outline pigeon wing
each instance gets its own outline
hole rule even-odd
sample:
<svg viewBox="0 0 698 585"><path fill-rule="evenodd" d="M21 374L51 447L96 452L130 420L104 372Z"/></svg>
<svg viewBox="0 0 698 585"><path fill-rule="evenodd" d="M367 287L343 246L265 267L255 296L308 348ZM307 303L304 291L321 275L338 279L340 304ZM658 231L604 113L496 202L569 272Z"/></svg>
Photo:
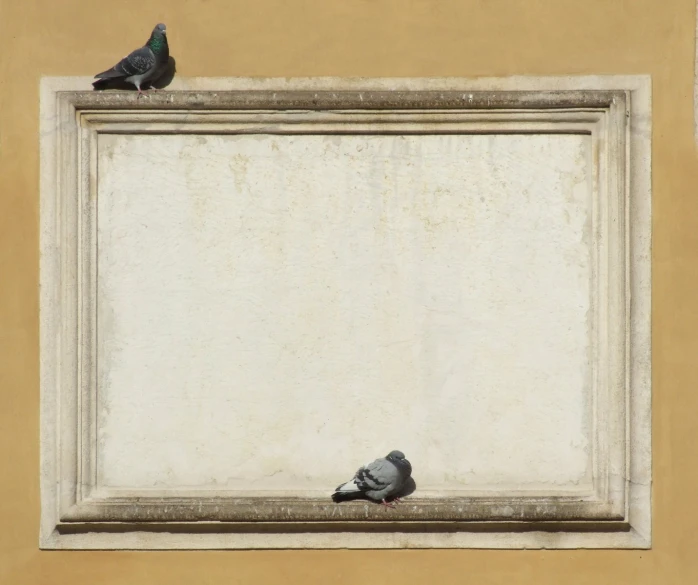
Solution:
<svg viewBox="0 0 698 585"><path fill-rule="evenodd" d="M95 78L102 79L107 79L126 78L135 75L143 75L152 69L156 64L156 58L152 50L148 47L144 46L132 52L113 67L110 69L96 75Z"/></svg>
<svg viewBox="0 0 698 585"><path fill-rule="evenodd" d="M337 492L358 492L379 491L388 487L395 479L397 471L393 465L385 459L378 459L370 463L361 467L356 473L352 480L335 488Z"/></svg>
<svg viewBox="0 0 698 585"><path fill-rule="evenodd" d="M379 459L359 469L356 475L355 480L362 491L378 491L384 489L390 485L395 478L395 468L390 462L385 459Z"/></svg>

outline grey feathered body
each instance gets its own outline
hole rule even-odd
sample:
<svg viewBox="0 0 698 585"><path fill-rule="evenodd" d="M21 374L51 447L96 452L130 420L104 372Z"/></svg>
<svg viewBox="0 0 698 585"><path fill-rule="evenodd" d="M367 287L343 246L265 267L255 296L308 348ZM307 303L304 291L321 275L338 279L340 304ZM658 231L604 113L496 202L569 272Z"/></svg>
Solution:
<svg viewBox="0 0 698 585"><path fill-rule="evenodd" d="M99 80L93 83L109 80L123 80L133 84L140 91L141 85L158 79L168 65L169 51L164 25L159 24L155 27L146 45L133 51L113 67L94 76Z"/></svg>
<svg viewBox="0 0 698 585"><path fill-rule="evenodd" d="M331 498L336 502L363 496L379 502L398 495L403 488L407 479L411 476L412 468L408 460L399 452L393 451L387 457L378 459L360 468L351 480L337 487ZM398 458L393 457L393 453L397 453L402 457Z"/></svg>

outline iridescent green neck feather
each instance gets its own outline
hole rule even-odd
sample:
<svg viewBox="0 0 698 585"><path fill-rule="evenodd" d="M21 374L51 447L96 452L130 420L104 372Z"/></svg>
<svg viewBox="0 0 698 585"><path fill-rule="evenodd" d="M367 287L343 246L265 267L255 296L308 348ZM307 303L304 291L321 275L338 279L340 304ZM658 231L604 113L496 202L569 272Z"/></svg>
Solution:
<svg viewBox="0 0 698 585"><path fill-rule="evenodd" d="M151 36L147 44L147 46L154 52L152 53L158 54L165 50L167 46L167 42L166 38L164 34L158 32L154 32Z"/></svg>

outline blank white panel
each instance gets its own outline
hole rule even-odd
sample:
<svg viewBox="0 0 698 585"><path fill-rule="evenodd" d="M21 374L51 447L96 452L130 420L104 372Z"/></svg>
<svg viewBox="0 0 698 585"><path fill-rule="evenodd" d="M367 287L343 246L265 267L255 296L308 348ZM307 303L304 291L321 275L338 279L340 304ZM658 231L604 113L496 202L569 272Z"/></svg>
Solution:
<svg viewBox="0 0 698 585"><path fill-rule="evenodd" d="M394 448L403 450L412 463L420 495L468 489L574 489L591 484L592 169L590 136L580 134L420 135L102 135L98 137L97 482L101 486L141 488L198 488L319 493L330 491L359 465Z"/></svg>

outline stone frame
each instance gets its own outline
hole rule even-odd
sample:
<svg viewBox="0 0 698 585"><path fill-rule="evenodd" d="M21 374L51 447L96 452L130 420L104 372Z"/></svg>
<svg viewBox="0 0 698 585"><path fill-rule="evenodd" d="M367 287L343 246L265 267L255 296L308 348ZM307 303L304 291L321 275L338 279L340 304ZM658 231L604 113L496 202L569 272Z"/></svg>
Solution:
<svg viewBox="0 0 698 585"><path fill-rule="evenodd" d="M643 76L613 78L525 78L505 80L179 80L171 86L185 91L163 91L138 101L133 93L80 91L86 81L79 78L47 78L42 81L41 158L41 548L528 548L533 547L650 548L651 442L650 409L650 121L649 79ZM95 391L96 152L99 133L233 133L234 132L293 133L581 133L591 135L594 157L594 312L594 489L589 493L566 495L509 493L433 500L411 496L409 504L386 516L380 508L359 503L343 507L339 515L332 501L292 498L258 499L221 495L153 495L97 487L95 467Z"/></svg>

